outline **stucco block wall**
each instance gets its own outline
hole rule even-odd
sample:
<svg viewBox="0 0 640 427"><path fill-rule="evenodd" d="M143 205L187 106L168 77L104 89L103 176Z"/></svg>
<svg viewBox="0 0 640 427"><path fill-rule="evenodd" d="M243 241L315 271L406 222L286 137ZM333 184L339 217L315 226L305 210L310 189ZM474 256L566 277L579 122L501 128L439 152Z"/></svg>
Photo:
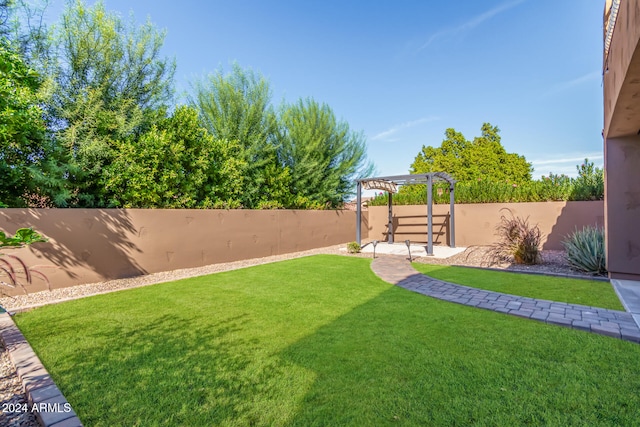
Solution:
<svg viewBox="0 0 640 427"><path fill-rule="evenodd" d="M355 240L356 213L351 211L257 210L176 210L112 209L96 210L74 209L0 209L0 229L13 234L19 227L31 227L49 237L50 241L17 250L8 250L24 259L30 265L56 266L44 270L55 288L211 264L287 253L344 243ZM34 291L46 289L45 284L37 280L30 289ZM366 211L363 216L363 224L367 224ZM367 237L366 225L362 236Z"/></svg>
<svg viewBox="0 0 640 427"><path fill-rule="evenodd" d="M605 166L606 217L607 231L606 236L607 256L607 268L611 278L640 280L640 136L634 136L615 138L609 138L606 145Z"/></svg>
<svg viewBox="0 0 640 427"><path fill-rule="evenodd" d="M640 138L640 61L640 0L623 0L620 4L608 54L603 65L604 137L605 192L607 267L611 278L635 280L640 281Z"/></svg>
<svg viewBox="0 0 640 427"><path fill-rule="evenodd" d="M637 101L640 90L640 31L640 0L625 0L621 3L612 37L608 56L605 61L603 78L604 98L604 137L609 138L637 134L640 121L640 106Z"/></svg>
<svg viewBox="0 0 640 427"><path fill-rule="evenodd" d="M528 217L531 225L538 225L543 234L543 249L561 250L563 239L577 228L581 229L584 225L604 225L604 203L600 201L584 202L558 202L491 204L455 204L455 246L463 247L492 244L496 241L495 228L499 223L502 214L510 215L501 209L510 209L516 217ZM426 205L418 206L393 206L393 219L395 238L397 242L407 239L417 242L426 242L427 236ZM369 207L369 238L386 241L387 237L388 210L386 206ZM448 205L433 205L434 225L434 243L447 245L449 242Z"/></svg>

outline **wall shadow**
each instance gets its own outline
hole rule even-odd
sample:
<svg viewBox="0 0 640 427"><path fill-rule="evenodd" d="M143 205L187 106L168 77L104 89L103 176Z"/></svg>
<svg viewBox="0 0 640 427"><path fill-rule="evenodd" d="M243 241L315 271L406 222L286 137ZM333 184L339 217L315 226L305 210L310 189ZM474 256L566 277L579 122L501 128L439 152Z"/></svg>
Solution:
<svg viewBox="0 0 640 427"><path fill-rule="evenodd" d="M562 250L564 249L562 242L564 240L577 229L581 231L584 226L596 226L604 228L604 201L568 201L562 209L550 231L545 242L542 247L543 249Z"/></svg>
<svg viewBox="0 0 640 427"><path fill-rule="evenodd" d="M46 243L37 243L28 247L29 251L40 260L50 263L59 268L68 278L78 278L78 271L82 268L89 269L105 279L112 279L136 276L148 273L135 261L135 254L142 252L128 237L138 233L127 211L118 209L72 209L0 209L0 227L11 233L22 227L31 227L51 239Z"/></svg>

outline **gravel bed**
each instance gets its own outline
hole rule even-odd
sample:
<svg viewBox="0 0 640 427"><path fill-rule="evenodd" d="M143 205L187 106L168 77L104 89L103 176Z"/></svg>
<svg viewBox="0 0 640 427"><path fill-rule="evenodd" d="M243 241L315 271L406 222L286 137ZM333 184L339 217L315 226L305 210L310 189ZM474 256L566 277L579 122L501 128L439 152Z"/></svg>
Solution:
<svg viewBox="0 0 640 427"><path fill-rule="evenodd" d="M16 374L15 368L10 359L9 354L1 340L0 342L0 425L10 427L35 427L39 426L34 414L28 411L23 410L12 412L3 410L6 409L16 408L26 409L26 399L22 390L22 386Z"/></svg>
<svg viewBox="0 0 640 427"><path fill-rule="evenodd" d="M177 270L124 279L120 279L46 291L12 297L0 297L0 305L10 312L28 309L47 304L132 288L236 269L318 254L338 254L348 256L371 258L372 254L347 254L343 244L327 247L287 254ZM14 367L4 346L0 339L0 403L25 404L26 400ZM515 271L521 271L591 277L572 270L567 266L563 251L542 251L543 263L535 266L526 266L511 264L494 265L493 268ZM428 257L415 258L416 262L446 265L458 265L478 267L487 267L485 260L488 247L474 247L454 256L444 259ZM13 413L0 413L0 425L14 427L35 427L39 425L31 412Z"/></svg>

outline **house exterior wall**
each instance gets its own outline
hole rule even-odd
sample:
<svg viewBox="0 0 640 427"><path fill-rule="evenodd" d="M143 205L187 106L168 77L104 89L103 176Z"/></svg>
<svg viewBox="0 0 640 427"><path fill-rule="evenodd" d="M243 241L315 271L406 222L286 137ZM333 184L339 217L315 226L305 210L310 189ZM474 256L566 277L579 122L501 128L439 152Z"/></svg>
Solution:
<svg viewBox="0 0 640 427"><path fill-rule="evenodd" d="M640 280L640 136L640 32L640 0L620 0L616 19L612 29L609 50L605 51L603 69L604 113L604 130L605 202L605 225L607 264L610 278ZM607 1L605 8L605 39L609 12L608 7L615 2Z"/></svg>

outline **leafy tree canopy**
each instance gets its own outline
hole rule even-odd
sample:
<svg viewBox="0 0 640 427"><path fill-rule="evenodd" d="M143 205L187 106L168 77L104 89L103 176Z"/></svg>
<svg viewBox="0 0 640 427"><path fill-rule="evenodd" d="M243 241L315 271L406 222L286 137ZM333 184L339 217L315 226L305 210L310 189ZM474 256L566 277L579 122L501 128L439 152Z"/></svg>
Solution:
<svg viewBox="0 0 640 427"><path fill-rule="evenodd" d="M116 159L106 168L104 187L110 194L110 205L125 207L150 208L154 207L167 208L187 208L221 206L224 200L229 205L239 204L238 200L241 194L241 183L244 164L229 150L233 147L238 148L238 144L226 143L214 139L199 123L197 113L192 107L182 106L176 109L172 116L160 121L139 138L128 138L118 142Z"/></svg>
<svg viewBox="0 0 640 427"><path fill-rule="evenodd" d="M107 12L102 1L88 7L82 0L69 2L54 36L57 47L52 74L53 84L48 104L49 126L56 144L56 162L50 169L57 172L58 184L52 183L55 174L41 174L41 187L52 190L51 198L60 206L99 207L109 206L109 194L103 185L108 167L118 154L117 149L122 142L138 137L165 115L166 107L172 98L174 62L160 55L164 35L149 22L137 27L132 19L127 24L115 13Z"/></svg>
<svg viewBox="0 0 640 427"><path fill-rule="evenodd" d="M275 113L271 103L271 91L269 83L265 78L250 70L245 70L235 63L230 74L224 74L221 70L194 84L190 103L198 111L204 127L218 140L239 143L239 148L234 150L245 166L243 171L244 179L241 203L243 207L254 208L266 204L276 207L288 205L285 195L271 187L280 181L288 179L288 173L277 161L274 137L277 126Z"/></svg>
<svg viewBox="0 0 640 427"><path fill-rule="evenodd" d="M42 111L38 104L41 100L39 93L41 82L38 74L24 62L20 55L10 47L8 40L0 36L0 177L0 200L13 206L21 206L23 202L20 197L30 189L30 177L29 168L41 160L46 136Z"/></svg>
<svg viewBox="0 0 640 427"><path fill-rule="evenodd" d="M0 0L0 32L7 40L0 52L0 105L5 116L0 116L0 171L4 177L0 185L0 204L69 207L192 207L299 208L338 207L350 192L353 178L366 167L362 134L352 132L346 123L336 119L330 107L308 100L274 109L269 82L259 74L234 65L230 73L217 72L196 83L188 106L172 106L175 62L160 55L165 35L149 22L139 25L107 10L101 0L88 5L86 0L69 0L58 24L49 28L42 22L44 8L32 4L49 0Z"/></svg>
<svg viewBox="0 0 640 427"><path fill-rule="evenodd" d="M411 165L411 173L446 172L453 176L458 181L465 182L477 180L510 182L517 184L530 181L533 169L531 164L522 156L512 153L507 153L502 145L498 127L485 122L481 129L481 136L475 137L473 141L469 141L459 132L452 128L445 130L445 137L440 147L424 146Z"/></svg>
<svg viewBox="0 0 640 427"><path fill-rule="evenodd" d="M320 104L312 99L306 99L290 105L283 106L280 115L279 151L281 160L291 171L292 194L320 204L328 203L332 206L337 206L342 202L345 195L349 193L356 175L368 175L372 168L366 161L366 148L364 135L350 130L346 122L337 120L331 108L325 104Z"/></svg>

